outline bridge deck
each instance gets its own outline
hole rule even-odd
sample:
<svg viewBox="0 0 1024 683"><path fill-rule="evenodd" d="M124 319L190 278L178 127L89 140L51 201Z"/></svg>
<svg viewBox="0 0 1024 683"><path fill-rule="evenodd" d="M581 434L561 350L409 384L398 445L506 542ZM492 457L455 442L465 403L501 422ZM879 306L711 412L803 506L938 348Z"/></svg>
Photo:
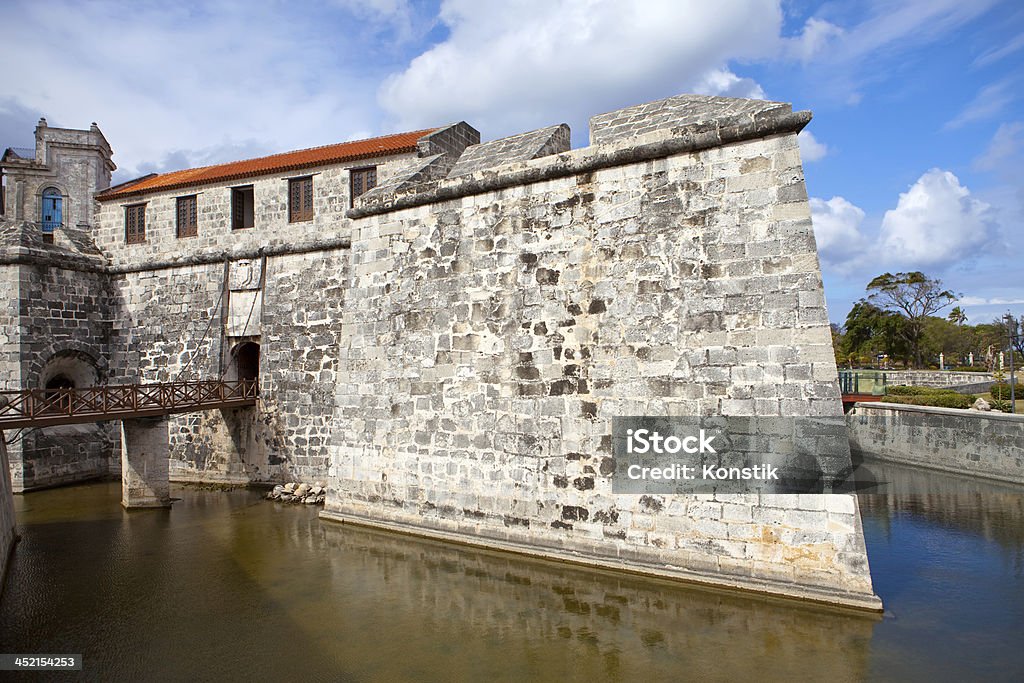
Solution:
<svg viewBox="0 0 1024 683"><path fill-rule="evenodd" d="M200 380L174 382L59 389L33 389L0 392L0 430L104 421L192 412L211 409L253 406L259 392L256 380Z"/></svg>

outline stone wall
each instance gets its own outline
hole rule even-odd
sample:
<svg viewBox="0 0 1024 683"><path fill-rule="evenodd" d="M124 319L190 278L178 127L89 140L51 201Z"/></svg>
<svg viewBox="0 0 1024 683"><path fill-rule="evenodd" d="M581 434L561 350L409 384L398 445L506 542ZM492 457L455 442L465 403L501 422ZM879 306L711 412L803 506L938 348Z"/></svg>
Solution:
<svg viewBox="0 0 1024 683"><path fill-rule="evenodd" d="M267 258L262 297L251 306L250 336L228 337L223 315L236 291L224 296L226 267L221 263L127 273L114 279L118 290L116 374L126 382L150 382L230 376L233 348L244 341L257 341L260 346L260 397L258 407L170 416L171 478L177 481L236 483L324 480L327 473L327 446L334 406L336 364L343 327L338 323L345 300L348 275L348 250L339 249Z"/></svg>
<svg viewBox="0 0 1024 683"><path fill-rule="evenodd" d="M944 371L912 371L885 371L887 384L894 385L920 386L931 387L958 387L964 385L991 385L994 380L992 373ZM988 387L978 388L978 393L985 391Z"/></svg>
<svg viewBox="0 0 1024 683"><path fill-rule="evenodd" d="M608 567L875 608L855 497L837 495L629 496L612 493L611 418L623 415L841 415L841 405L819 270L795 132L807 121L770 102L777 118L710 116L700 129L661 128L607 145L516 163L438 183L417 195L355 208L351 285L344 313L326 517Z"/></svg>
<svg viewBox="0 0 1024 683"><path fill-rule="evenodd" d="M106 276L97 272L70 270L61 267L55 255L48 263L15 265L9 275L17 273L19 316L18 348L20 367L12 387L44 389L47 381L59 374L72 379L76 386L91 386L105 382L110 375L111 321L111 293ZM117 472L118 444L117 425L109 422L24 430L8 450L13 486L16 492L101 477Z"/></svg>
<svg viewBox="0 0 1024 683"><path fill-rule="evenodd" d="M1024 416L964 410L885 403L858 403L846 417L851 447L855 453L888 461L968 475L1024 484Z"/></svg>
<svg viewBox="0 0 1024 683"><path fill-rule="evenodd" d="M21 388L20 315L20 306L19 295L20 289L19 266L15 264L0 265L0 391L16 390Z"/></svg>

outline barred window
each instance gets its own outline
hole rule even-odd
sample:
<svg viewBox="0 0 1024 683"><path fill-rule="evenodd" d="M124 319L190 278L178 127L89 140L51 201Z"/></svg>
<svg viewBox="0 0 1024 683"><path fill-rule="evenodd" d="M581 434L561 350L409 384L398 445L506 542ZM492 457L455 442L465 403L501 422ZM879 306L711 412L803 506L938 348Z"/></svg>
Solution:
<svg viewBox="0 0 1024 683"><path fill-rule="evenodd" d="M232 229L245 229L254 227L254 193L253 186L249 186L232 188Z"/></svg>
<svg viewBox="0 0 1024 683"><path fill-rule="evenodd" d="M197 195L191 195L177 198L177 238L195 236L198 234L197 227Z"/></svg>
<svg viewBox="0 0 1024 683"><path fill-rule="evenodd" d="M313 219L313 176L289 180L289 222L309 221Z"/></svg>
<svg viewBox="0 0 1024 683"><path fill-rule="evenodd" d="M350 172L350 201L354 207L355 198L375 187L377 183L376 167L368 167L360 169L352 169Z"/></svg>
<svg viewBox="0 0 1024 683"><path fill-rule="evenodd" d="M145 240L145 204L137 204L125 207L125 237L126 243L131 244L143 243Z"/></svg>

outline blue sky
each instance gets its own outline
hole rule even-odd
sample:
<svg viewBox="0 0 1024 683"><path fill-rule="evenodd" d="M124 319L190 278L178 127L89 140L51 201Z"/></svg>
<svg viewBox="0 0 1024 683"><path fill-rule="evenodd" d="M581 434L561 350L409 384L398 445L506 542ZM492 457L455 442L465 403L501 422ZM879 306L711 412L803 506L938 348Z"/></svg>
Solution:
<svg viewBox="0 0 1024 683"><path fill-rule="evenodd" d="M0 73L0 146L30 145L37 118L45 115L52 126L85 127L96 120L115 148L118 181L138 175L464 120L490 139L564 121L572 126L574 147L586 145L589 115L688 91L789 101L816 114L801 140L831 319L841 322L872 276L888 271L922 270L961 294L971 322L986 322L1008 310L1024 315L1024 174L1024 103L1021 99L1024 56L1024 6L1012 0L869 0L841 2L750 0L643 0L544 0L409 2L402 0L325 0L318 2L65 2L41 0L0 5L6 67Z"/></svg>

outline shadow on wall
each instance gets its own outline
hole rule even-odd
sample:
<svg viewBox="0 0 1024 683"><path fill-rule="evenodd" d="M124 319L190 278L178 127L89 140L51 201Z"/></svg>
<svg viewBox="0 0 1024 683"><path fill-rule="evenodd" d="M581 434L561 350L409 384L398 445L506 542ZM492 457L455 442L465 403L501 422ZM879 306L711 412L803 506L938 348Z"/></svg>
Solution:
<svg viewBox="0 0 1024 683"><path fill-rule="evenodd" d="M280 436L284 430L278 422L277 412L261 399L255 407L209 411L173 417L171 425L171 452L170 477L172 481L182 482L242 485L256 483L280 483L289 478L286 459L276 456L285 449ZM260 379L260 344L253 341L242 341L230 350L224 378L228 381Z"/></svg>
<svg viewBox="0 0 1024 683"><path fill-rule="evenodd" d="M19 492L116 475L120 472L120 442L117 422L98 422L84 424L56 426L26 430L9 453L14 490ZM77 350L65 350L53 354L43 365L32 385L47 390L47 398L55 399L53 410L61 410L61 389L99 386L105 383L97 361L90 354Z"/></svg>

